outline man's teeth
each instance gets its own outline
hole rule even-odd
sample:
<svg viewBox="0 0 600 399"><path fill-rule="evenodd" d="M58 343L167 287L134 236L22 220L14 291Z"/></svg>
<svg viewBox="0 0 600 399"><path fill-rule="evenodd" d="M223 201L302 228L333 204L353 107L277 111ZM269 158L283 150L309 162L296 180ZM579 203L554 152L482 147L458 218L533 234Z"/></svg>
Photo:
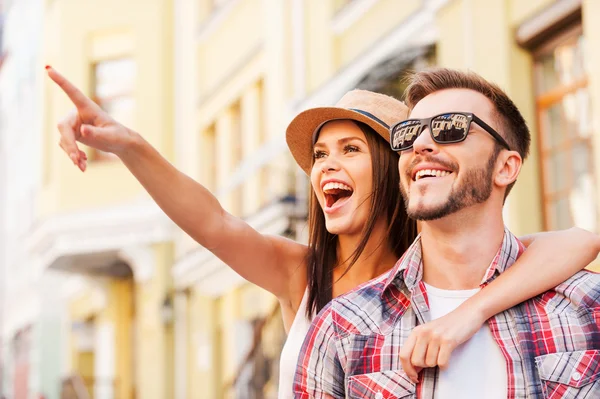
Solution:
<svg viewBox="0 0 600 399"><path fill-rule="evenodd" d="M335 190L333 189L352 191L352 188L342 183L334 182L330 182L326 184L325 184L323 188L324 193L325 192L329 190Z"/></svg>
<svg viewBox="0 0 600 399"><path fill-rule="evenodd" d="M448 171L438 170L434 170L428 169L426 170L422 170L418 171L415 177L415 180L419 180L421 178L425 176L438 177L443 177L448 175L452 173Z"/></svg>

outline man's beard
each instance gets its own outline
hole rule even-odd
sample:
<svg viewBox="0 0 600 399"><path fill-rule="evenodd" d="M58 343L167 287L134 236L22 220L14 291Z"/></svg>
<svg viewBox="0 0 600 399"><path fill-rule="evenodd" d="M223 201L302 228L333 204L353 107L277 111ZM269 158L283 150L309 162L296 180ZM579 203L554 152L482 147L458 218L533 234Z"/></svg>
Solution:
<svg viewBox="0 0 600 399"><path fill-rule="evenodd" d="M408 193L402 183L400 186L402 196L404 201L407 214L411 219L423 221L429 221L442 218L457 212L468 207L485 202L490 198L492 191L492 181L494 168L499 152L496 148L484 168L466 171L461 183L457 187L453 187L446 202L440 205L428 208L423 207L413 210L409 209L409 198Z"/></svg>

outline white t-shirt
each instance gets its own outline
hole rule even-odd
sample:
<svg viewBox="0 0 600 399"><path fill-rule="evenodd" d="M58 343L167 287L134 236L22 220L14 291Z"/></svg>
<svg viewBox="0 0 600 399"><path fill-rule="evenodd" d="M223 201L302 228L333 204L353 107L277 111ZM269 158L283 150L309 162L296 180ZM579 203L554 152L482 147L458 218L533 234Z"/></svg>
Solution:
<svg viewBox="0 0 600 399"><path fill-rule="evenodd" d="M448 367L444 370L440 369L434 399L478 399L482 398L491 399L505 399L507 395L507 378L506 362L486 323L471 339L458 347L452 352ZM466 300L477 293L481 289L465 290L442 290L426 284L432 320L439 318L451 312Z"/></svg>

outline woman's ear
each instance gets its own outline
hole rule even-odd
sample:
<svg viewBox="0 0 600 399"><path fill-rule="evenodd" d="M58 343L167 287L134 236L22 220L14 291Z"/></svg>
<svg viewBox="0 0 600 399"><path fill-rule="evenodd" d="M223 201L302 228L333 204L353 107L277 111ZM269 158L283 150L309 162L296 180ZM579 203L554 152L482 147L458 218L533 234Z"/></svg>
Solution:
<svg viewBox="0 0 600 399"><path fill-rule="evenodd" d="M502 151L499 155L497 165L498 168L495 176L494 183L501 187L506 187L516 181L520 171L522 163L522 159L519 153L515 151Z"/></svg>

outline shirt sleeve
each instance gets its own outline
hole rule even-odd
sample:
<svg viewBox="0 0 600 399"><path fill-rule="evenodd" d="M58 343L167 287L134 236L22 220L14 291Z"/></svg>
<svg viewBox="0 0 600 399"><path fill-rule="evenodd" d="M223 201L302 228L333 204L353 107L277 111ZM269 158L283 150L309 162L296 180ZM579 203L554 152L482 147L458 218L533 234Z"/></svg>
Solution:
<svg viewBox="0 0 600 399"><path fill-rule="evenodd" d="M305 339L299 357L294 382L294 399L307 399L311 398L322 399L345 398L345 375L337 353L337 336L333 320L331 306L331 301L314 319Z"/></svg>

